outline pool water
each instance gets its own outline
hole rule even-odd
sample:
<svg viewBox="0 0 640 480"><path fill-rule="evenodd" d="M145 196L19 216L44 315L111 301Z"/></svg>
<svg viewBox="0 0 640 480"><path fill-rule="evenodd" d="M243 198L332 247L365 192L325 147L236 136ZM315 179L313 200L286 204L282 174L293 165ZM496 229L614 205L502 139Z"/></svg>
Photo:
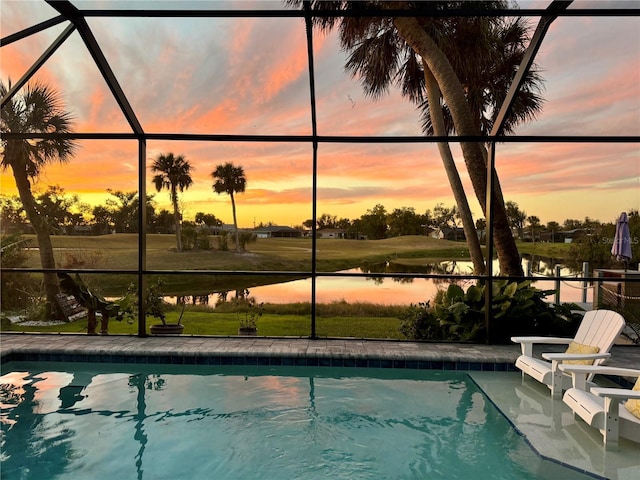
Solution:
<svg viewBox="0 0 640 480"><path fill-rule="evenodd" d="M233 366L194 366L10 363L3 367L0 390L2 436L0 440L2 479L16 479L153 479L384 479L489 479L590 478L538 457L465 372L334 368Z"/></svg>

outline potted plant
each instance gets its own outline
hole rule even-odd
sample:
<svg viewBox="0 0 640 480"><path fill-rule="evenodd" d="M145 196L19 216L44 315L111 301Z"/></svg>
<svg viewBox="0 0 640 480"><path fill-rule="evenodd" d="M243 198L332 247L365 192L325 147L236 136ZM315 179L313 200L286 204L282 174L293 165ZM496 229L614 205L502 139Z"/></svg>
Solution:
<svg viewBox="0 0 640 480"><path fill-rule="evenodd" d="M181 320L184 313L185 306L184 304L180 315L176 323L170 323L166 322L166 311L168 304L163 299L163 295L161 291L162 281L158 280L148 286L146 294L145 312L147 317L150 316L159 319L163 323L150 325L150 333L155 335L168 334L181 334L185 326L181 324ZM121 311L133 321L138 315L138 297L136 289L133 284L129 289L126 297L119 302Z"/></svg>
<svg viewBox="0 0 640 480"><path fill-rule="evenodd" d="M245 289L239 297L236 297L236 301L239 307L237 311L239 322L238 335L247 336L257 336L257 320L263 315L263 303L258 304L255 298L249 296L249 290Z"/></svg>

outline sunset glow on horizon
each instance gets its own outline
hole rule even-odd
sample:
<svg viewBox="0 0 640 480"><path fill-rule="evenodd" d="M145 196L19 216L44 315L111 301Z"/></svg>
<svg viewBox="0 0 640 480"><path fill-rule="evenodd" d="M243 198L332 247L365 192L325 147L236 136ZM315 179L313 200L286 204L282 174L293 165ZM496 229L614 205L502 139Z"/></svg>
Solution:
<svg viewBox="0 0 640 480"><path fill-rule="evenodd" d="M146 133L170 133L256 135L312 135L305 25L301 18L87 18L88 23ZM517 128L514 135L640 136L640 17L561 17L553 23L536 59L544 79L543 108L536 120ZM639 143L523 143L499 143L496 152L496 167L506 201L515 201L526 214L538 216L542 223L587 218L613 223L622 210L640 209L640 152ZM193 185L179 196L185 219L192 220L198 212L211 213L226 223L233 223L229 196L214 193L211 172L220 164L228 162L243 166L247 179L247 190L236 197L239 227L271 222L294 227L312 217L312 144L303 142L221 142L148 140L147 145L147 194L153 194L156 210L171 209L168 191L156 192L149 166L159 154L184 155L193 167ZM449 207L455 202L435 143L407 144L321 143L318 148L317 212L354 220L379 203L390 212L395 208L412 207L420 214L442 202ZM314 29L314 60L318 134L329 136L421 136L419 111L395 89L376 101L364 96L361 84L344 72L345 58L335 32L326 35ZM77 32L73 33L33 77L56 88L75 119L75 131L85 133L131 133L129 126ZM107 189L131 192L138 187L138 146L135 140L80 140L77 153L68 164L47 166L33 189L40 192L56 184L90 205L103 204L110 196ZM68 24L64 23L1 48L0 79L17 81ZM4 37L59 14L42 0L4 0L1 5L0 26ZM482 217L458 145L451 145L475 218ZM0 193L10 196L18 194L10 169L0 174ZM79 8L124 8L122 2L72 1ZM282 2L259 2L276 9L286 9ZM195 2L203 8L215 8L220 2ZM245 9L252 2L240 2Z"/></svg>

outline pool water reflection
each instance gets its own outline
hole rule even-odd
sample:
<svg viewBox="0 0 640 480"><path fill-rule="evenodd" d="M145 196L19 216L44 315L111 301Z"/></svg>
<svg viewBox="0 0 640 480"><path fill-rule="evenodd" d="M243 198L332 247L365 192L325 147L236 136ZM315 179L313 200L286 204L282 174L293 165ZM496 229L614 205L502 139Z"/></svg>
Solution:
<svg viewBox="0 0 640 480"><path fill-rule="evenodd" d="M416 478L448 478L536 479L542 470L556 478L587 478L537 456L465 372L287 367L215 367L79 364L38 364L18 363L8 366L11 373L2 377L2 472L7 478L36 479L128 478L217 479Z"/></svg>

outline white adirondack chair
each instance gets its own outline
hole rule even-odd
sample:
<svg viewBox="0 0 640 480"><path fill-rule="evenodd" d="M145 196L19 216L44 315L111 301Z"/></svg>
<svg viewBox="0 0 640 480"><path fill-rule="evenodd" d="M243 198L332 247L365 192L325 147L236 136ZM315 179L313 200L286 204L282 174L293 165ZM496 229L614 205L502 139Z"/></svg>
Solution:
<svg viewBox="0 0 640 480"><path fill-rule="evenodd" d="M568 360L592 360L594 365L603 364L610 356L609 351L625 325L623 317L618 313L608 310L593 310L585 313L578 330L574 338L542 337L511 337L512 342L521 343L521 354L516 361L515 366L522 371L523 376L528 375L549 387L554 398L560 398L563 390L571 387L571 377L560 370L558 366ZM533 344L563 344L568 345L572 342L599 348L598 353L580 354L554 353L542 353L542 360L533 356ZM586 380L591 381L594 375L590 375Z"/></svg>
<svg viewBox="0 0 640 480"><path fill-rule="evenodd" d="M592 387L589 391L587 383L587 377L594 374L636 378L640 377L640 370L602 366L580 365L562 365L558 368L564 372L572 375L573 387L567 390L563 397L563 401L573 411L574 415L579 417L589 425L598 429L602 433L605 447L614 447L618 445L620 436L640 443L640 418L636 417L625 408L624 401L631 399L640 399L640 391L632 389Z"/></svg>

